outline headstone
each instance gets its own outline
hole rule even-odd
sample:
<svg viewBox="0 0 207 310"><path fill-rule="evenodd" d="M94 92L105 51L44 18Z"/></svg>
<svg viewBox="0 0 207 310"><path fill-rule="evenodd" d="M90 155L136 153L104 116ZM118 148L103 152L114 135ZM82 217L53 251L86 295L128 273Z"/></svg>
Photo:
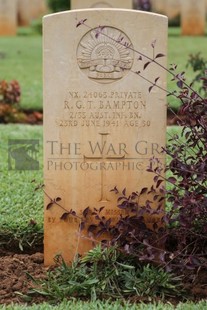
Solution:
<svg viewBox="0 0 207 310"><path fill-rule="evenodd" d="M46 14L47 10L46 0L32 0L31 2L30 0L31 6L31 17L32 19L36 19L39 18L45 14Z"/></svg>
<svg viewBox="0 0 207 310"><path fill-rule="evenodd" d="M165 15L166 13L166 0L151 0L152 10L153 12L163 14Z"/></svg>
<svg viewBox="0 0 207 310"><path fill-rule="evenodd" d="M33 7L31 0L18 0L18 22L19 26L29 26L32 20L32 5Z"/></svg>
<svg viewBox="0 0 207 310"><path fill-rule="evenodd" d="M205 0L198 0L200 1L194 0L182 0L181 3L181 17L182 35L204 35L205 33L205 27L206 11L206 7Z"/></svg>
<svg viewBox="0 0 207 310"><path fill-rule="evenodd" d="M28 26L31 24L32 20L39 18L45 14L46 14L47 10L46 0L18 0L18 24L21 26Z"/></svg>
<svg viewBox="0 0 207 310"><path fill-rule="evenodd" d="M92 8L121 8L132 9L133 5L133 0L71 0L71 9L75 9Z"/></svg>
<svg viewBox="0 0 207 310"><path fill-rule="evenodd" d="M181 9L180 2L183 0L166 0L166 14L170 20L175 18L180 15Z"/></svg>
<svg viewBox="0 0 207 310"><path fill-rule="evenodd" d="M17 27L17 4L16 0L10 1L12 0L0 0L0 36L15 35L16 35Z"/></svg>
<svg viewBox="0 0 207 310"><path fill-rule="evenodd" d="M165 158L160 149L165 145L166 123L166 92L155 86L149 93L150 84L147 80L154 82L159 76L158 83L160 87L166 88L166 73L157 64L152 64L143 71L143 66L148 60L143 57L143 62L136 50L150 57L158 53L166 54L167 46L167 17L156 14L130 10L106 9L89 9L58 13L46 16L43 21L44 53L44 179L45 189L44 240L45 265L52 265L55 254L61 254L67 263L72 261L77 253L83 254L91 248L91 242L86 238L80 237L79 230L80 219L73 216L66 216L64 220L59 218L64 214L73 209L79 217L87 206L97 208L104 207L103 215L117 219L119 212L117 208L117 196L110 190L117 186L121 191L126 187L129 194L144 187L152 187L154 174L146 171L151 157L158 157L162 162ZM161 57L156 60L166 67L166 57ZM51 199L56 200L57 204L51 204ZM139 69L144 78L138 76Z"/></svg>

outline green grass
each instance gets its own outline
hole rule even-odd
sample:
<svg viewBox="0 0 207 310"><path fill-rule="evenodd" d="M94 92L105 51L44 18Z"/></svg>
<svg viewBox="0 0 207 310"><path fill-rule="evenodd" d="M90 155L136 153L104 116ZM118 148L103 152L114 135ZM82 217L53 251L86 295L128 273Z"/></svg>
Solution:
<svg viewBox="0 0 207 310"><path fill-rule="evenodd" d="M198 303L179 303L176 307L169 303L167 304L160 303L156 304L146 304L142 303L135 305L137 304L124 303L119 301L113 302L106 301L102 302L101 301L89 302L77 301L64 301L58 305L54 306L50 305L46 303L35 305L30 306L26 305L18 305L0 306L0 310L27 310L25 309L34 310L174 310L172 309L181 310L203 310L207 309L207 301L202 301Z"/></svg>
<svg viewBox="0 0 207 310"><path fill-rule="evenodd" d="M43 105L42 100L42 39L40 35L36 35L32 36L0 37L0 80L5 80L9 81L14 80L18 80L20 84L22 93L21 100L21 104L22 108L27 109L33 108L34 109L41 110Z"/></svg>
<svg viewBox="0 0 207 310"><path fill-rule="evenodd" d="M181 36L179 31L181 31L179 27L170 27L168 32L169 36L168 41L168 67L170 67L170 64L177 64L177 71L179 72L186 71L186 82L190 84L195 76L195 74L192 69L186 67L187 61L190 54L194 54L200 52L202 56L206 59L207 57L207 36ZM180 106L180 102L176 98L168 97L169 104L172 108L176 109ZM168 88L171 92L175 89L174 82L171 82L171 77L172 76L168 75Z"/></svg>
<svg viewBox="0 0 207 310"><path fill-rule="evenodd" d="M22 91L22 95L21 106L27 109L31 108L36 109L42 109L42 37L39 35L35 35L31 28L23 28L19 30L19 35L15 37L0 37L0 65L1 69L0 76L0 80L5 79L9 81L16 78L20 83ZM189 54L200 52L203 56L207 55L207 36L200 37L182 36L180 34L180 28L174 28L169 28L168 51L168 64L175 63L178 65L178 72L186 71L186 65ZM175 108L179 106L179 102L173 98L167 98L171 106ZM194 76L193 70L187 70L187 81L190 82ZM174 82L172 85L170 75L168 78L168 87L170 90L174 89ZM5 54L5 58L1 56Z"/></svg>
<svg viewBox="0 0 207 310"><path fill-rule="evenodd" d="M42 126L12 125L0 125L0 139L1 143L0 148L0 206L1 211L0 222L0 230L1 238L4 234L8 235L13 234L17 239L19 234L23 234L28 232L28 224L31 220L35 220L39 231L42 231L43 227L43 192L34 192L35 184L30 182L34 179L39 183L43 183L42 160ZM39 139L40 147L39 157L40 165L40 169L36 171L20 171L8 170L8 139Z"/></svg>
<svg viewBox="0 0 207 310"><path fill-rule="evenodd" d="M56 306L49 305L46 303L39 305L35 305L31 306L23 305L0 306L0 310L24 310L28 309L33 310L71 310L124 310L174 310L172 309L181 310L202 310L207 309L207 301L202 301L196 304L194 303L179 303L176 307L169 303L170 304L157 303L159 304L146 304L142 303L138 304L132 304L128 303L124 304L118 301L111 303L107 301L103 302L99 301L94 302L72 301L65 301L60 304Z"/></svg>

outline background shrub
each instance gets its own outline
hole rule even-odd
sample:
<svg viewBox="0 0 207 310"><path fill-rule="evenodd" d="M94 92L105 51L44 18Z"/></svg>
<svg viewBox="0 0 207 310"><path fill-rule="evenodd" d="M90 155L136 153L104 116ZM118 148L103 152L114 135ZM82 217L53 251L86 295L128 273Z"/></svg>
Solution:
<svg viewBox="0 0 207 310"><path fill-rule="evenodd" d="M70 1L68 0L48 0L48 5L50 9L54 12L58 12L66 10L69 10L70 8Z"/></svg>

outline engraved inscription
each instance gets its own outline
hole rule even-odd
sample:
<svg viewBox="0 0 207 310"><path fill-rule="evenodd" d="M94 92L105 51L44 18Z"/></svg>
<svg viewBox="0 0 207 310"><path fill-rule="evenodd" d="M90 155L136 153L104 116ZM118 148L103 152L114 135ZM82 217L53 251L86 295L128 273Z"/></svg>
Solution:
<svg viewBox="0 0 207 310"><path fill-rule="evenodd" d="M106 91L102 92L92 91L68 91L65 99L63 105L64 117L60 118L56 118L56 125L60 127L98 127L102 128L105 127L109 128L116 127L125 127L123 128L133 127L142 128L151 126L151 121L147 115L147 103L144 95L139 91L123 91L119 92L115 91Z"/></svg>
<svg viewBox="0 0 207 310"><path fill-rule="evenodd" d="M133 62L134 57L133 52L133 48L132 44L130 40L122 31L115 28L106 26L100 31L98 27L86 33L80 42L77 51L77 60L79 66L89 78L97 82L102 83L109 83L120 79L131 69Z"/></svg>

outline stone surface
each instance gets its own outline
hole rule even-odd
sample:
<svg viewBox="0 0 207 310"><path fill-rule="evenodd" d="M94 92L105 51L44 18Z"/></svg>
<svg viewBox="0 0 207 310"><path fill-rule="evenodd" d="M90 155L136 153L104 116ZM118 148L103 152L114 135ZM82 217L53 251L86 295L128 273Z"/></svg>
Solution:
<svg viewBox="0 0 207 310"><path fill-rule="evenodd" d="M143 72L143 66L148 60L144 58L141 60L135 49L149 57L153 57L153 43L156 39L154 54L162 53L166 55L167 45L167 18L160 15L130 10L106 9L72 11L45 16L43 24L44 44L44 169L45 199L44 229L45 233L44 241L45 265L53 264L53 257L57 254L62 254L66 261L70 262L78 252L82 254L91 248L91 242L86 238L80 237L79 230L80 219L69 215L64 221L59 218L72 209L80 216L82 211L89 206L99 208L104 206L103 215L117 219L120 211L116 206L117 196L111 190L116 186L122 191L126 186L128 195L133 191L140 190L144 187L151 187L154 175L146 171L150 160L154 155L164 162L164 156L161 152L161 148L165 145L166 123L166 92L156 87L149 92L150 83L146 79L154 82L159 76L158 86L166 88L166 73L157 64L151 64ZM166 57L161 57L156 60L166 66ZM57 199L58 205L50 204L51 199ZM86 24L76 27L83 19ZM136 71L140 71L144 78L137 75ZM98 25L106 27L97 29Z"/></svg>
<svg viewBox="0 0 207 310"><path fill-rule="evenodd" d="M18 0L18 22L20 26L29 26L32 20L40 17L44 15L47 11L47 9L46 0Z"/></svg>
<svg viewBox="0 0 207 310"><path fill-rule="evenodd" d="M198 0L182 0L181 3L181 19L182 35L204 35L205 33L205 29L206 9L206 5L205 0L201 0L197 1Z"/></svg>
<svg viewBox="0 0 207 310"><path fill-rule="evenodd" d="M166 0L166 11L165 11L167 16L168 16L169 19L173 19L180 15L181 11L181 7L180 2L183 0Z"/></svg>
<svg viewBox="0 0 207 310"><path fill-rule="evenodd" d="M151 0L152 7L152 11L158 13L162 14L166 14L166 0Z"/></svg>
<svg viewBox="0 0 207 310"><path fill-rule="evenodd" d="M15 0L0 0L0 36L15 35L16 35L17 27L17 1Z"/></svg>
<svg viewBox="0 0 207 310"><path fill-rule="evenodd" d="M102 0L71 0L71 9L75 9L90 8L121 8L132 9L133 5L133 0Z"/></svg>
<svg viewBox="0 0 207 310"><path fill-rule="evenodd" d="M46 14L48 10L47 7L47 1L45 0L32 0L31 2L30 0L31 6L31 18L34 19L39 18L45 14Z"/></svg>

